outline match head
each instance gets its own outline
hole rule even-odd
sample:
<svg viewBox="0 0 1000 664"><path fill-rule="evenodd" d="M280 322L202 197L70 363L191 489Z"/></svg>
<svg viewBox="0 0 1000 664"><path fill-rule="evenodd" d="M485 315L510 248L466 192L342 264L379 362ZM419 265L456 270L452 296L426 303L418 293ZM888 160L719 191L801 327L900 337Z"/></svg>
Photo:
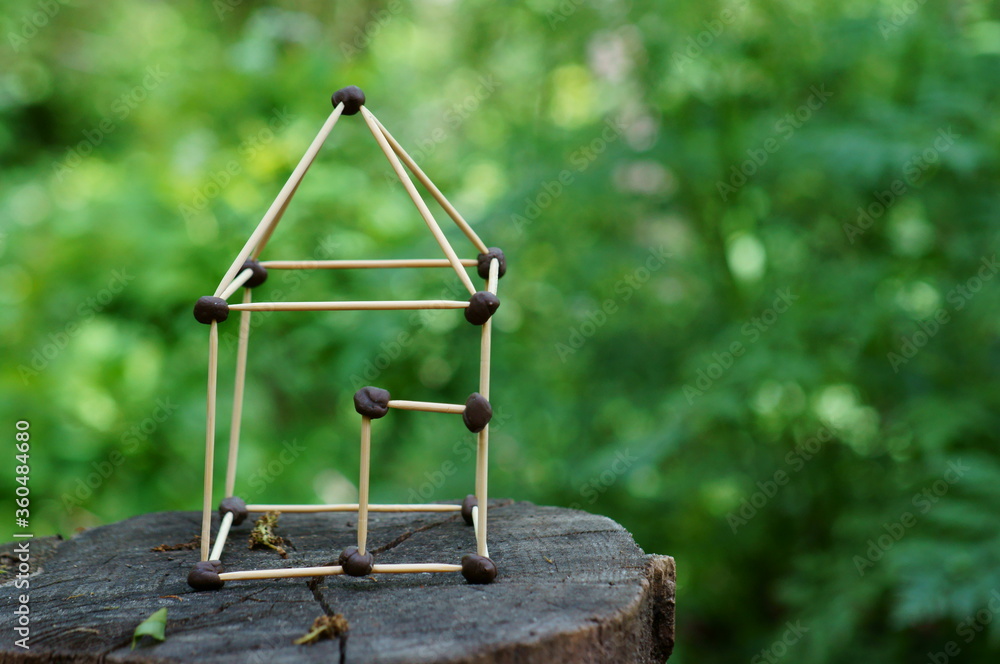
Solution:
<svg viewBox="0 0 1000 664"><path fill-rule="evenodd" d="M246 504L240 497L232 496L222 500L219 506L219 513L221 517L230 512L233 514L233 525L240 525L249 515Z"/></svg>
<svg viewBox="0 0 1000 664"><path fill-rule="evenodd" d="M480 432L487 426L491 419L493 414L492 408L490 403L484 396L477 392L473 392L467 399L463 413L463 421L469 430L474 433Z"/></svg>
<svg viewBox="0 0 1000 664"><path fill-rule="evenodd" d="M461 506L461 515L466 524L471 526L474 525L472 514L472 509L474 506L478 506L478 501L475 495L469 494L464 499Z"/></svg>
<svg viewBox="0 0 1000 664"><path fill-rule="evenodd" d="M213 322L221 323L227 319L229 314L229 305L224 299L212 296L204 296L199 298L194 307L194 316L198 322L205 324L210 324Z"/></svg>
<svg viewBox="0 0 1000 664"><path fill-rule="evenodd" d="M390 393L386 390L371 386L367 386L358 390L354 396L354 402L357 413L372 419L377 419L386 415L389 409L388 404L391 398Z"/></svg>
<svg viewBox="0 0 1000 664"><path fill-rule="evenodd" d="M247 288L253 288L262 284L266 281L268 274L267 270L258 261L251 259L247 259L240 271L248 269L252 269L252 276L245 282L244 286Z"/></svg>
<svg viewBox="0 0 1000 664"><path fill-rule="evenodd" d="M471 296L469 302L469 306L465 308L465 316L468 321L475 325L484 325L492 316L498 308L500 304L499 300L496 295L488 291L480 291Z"/></svg>
<svg viewBox="0 0 1000 664"><path fill-rule="evenodd" d="M341 115L353 115L359 112L362 105L364 105L366 100L365 95L359 87L351 85L341 89L335 92L331 98L334 108L340 103L344 103L344 109Z"/></svg>
<svg viewBox="0 0 1000 664"><path fill-rule="evenodd" d="M494 247L490 247L487 253L479 253L477 257L477 272L480 277L484 279L488 279L490 266L492 259L497 258L499 265L498 278L503 277L506 272L506 260L503 252L500 248Z"/></svg>
<svg viewBox="0 0 1000 664"><path fill-rule="evenodd" d="M497 568L494 562L490 558L473 554L470 554L463 557L461 562L462 570L462 574L468 583L473 584L488 584L493 582L497 575Z"/></svg>
<svg viewBox="0 0 1000 664"><path fill-rule="evenodd" d="M215 560L213 561L202 561L197 563L188 574L187 581L188 585L197 591L208 590L216 590L224 587L224 582L220 579L219 575L223 570L221 561Z"/></svg>
<svg viewBox="0 0 1000 664"><path fill-rule="evenodd" d="M361 577L369 575L372 571L374 559L372 554L369 551L362 555L355 546L349 546L341 553L338 561L346 574L355 577Z"/></svg>

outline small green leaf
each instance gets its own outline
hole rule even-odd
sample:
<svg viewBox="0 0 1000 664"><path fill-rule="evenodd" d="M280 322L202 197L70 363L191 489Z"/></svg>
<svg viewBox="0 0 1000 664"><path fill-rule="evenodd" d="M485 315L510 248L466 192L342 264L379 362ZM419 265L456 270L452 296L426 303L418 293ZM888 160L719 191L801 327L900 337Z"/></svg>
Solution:
<svg viewBox="0 0 1000 664"><path fill-rule="evenodd" d="M158 610L137 626L134 633L131 649L135 649L137 641L143 636L149 636L160 641L165 641L165 630L167 618L167 608L165 607Z"/></svg>

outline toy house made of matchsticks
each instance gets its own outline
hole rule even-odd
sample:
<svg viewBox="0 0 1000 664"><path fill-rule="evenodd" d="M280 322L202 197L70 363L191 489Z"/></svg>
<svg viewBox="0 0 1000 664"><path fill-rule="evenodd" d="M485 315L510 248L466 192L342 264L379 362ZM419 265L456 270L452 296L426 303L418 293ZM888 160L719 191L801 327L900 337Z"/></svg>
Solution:
<svg viewBox="0 0 1000 664"><path fill-rule="evenodd" d="M460 572L469 583L490 583L497 575L497 567L489 557L487 542L487 471L489 424L493 412L489 401L490 373L491 317L498 307L497 285L507 268L502 250L487 247L465 220L386 129L365 106L365 95L352 85L332 95L333 111L211 296L200 297L193 311L196 319L209 327L207 410L204 489L201 536L201 558L188 575L188 584L198 590L220 589L226 581L347 574L353 576L384 573ZM354 405L360 417L360 475L358 504L280 505L248 505L234 494L250 324L253 311L288 311L415 310L420 309L462 309L468 322L481 328L481 352L478 391L472 392L464 403L441 403L394 399L386 390L371 386L362 388L354 394ZM264 261L258 260L311 164L340 117L360 114L443 252L441 259ZM459 505L433 504L374 504L369 502L370 449L372 421L387 415L392 408L460 415L470 431L478 435L475 492ZM279 512L357 512L357 544L341 552L338 565L224 572L221 557L230 529L254 513ZM253 302L252 289L265 281L269 269L346 269L425 268L430 267L453 268L471 296L468 300L280 302ZM369 512L461 512L466 522L474 527L476 552L446 563L379 564L366 546ZM223 501L219 504L220 524L212 545L213 483L217 405L218 328L233 310L240 313L232 419ZM407 169L416 177L479 252L475 259L459 258L408 175ZM486 285L478 290L466 270L473 267ZM242 303L232 304L227 301L243 288Z"/></svg>

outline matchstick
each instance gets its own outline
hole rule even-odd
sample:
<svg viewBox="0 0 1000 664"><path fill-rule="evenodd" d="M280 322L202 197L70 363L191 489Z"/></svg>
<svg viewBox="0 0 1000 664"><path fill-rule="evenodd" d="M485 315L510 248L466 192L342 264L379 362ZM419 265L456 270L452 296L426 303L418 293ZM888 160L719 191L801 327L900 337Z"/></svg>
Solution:
<svg viewBox="0 0 1000 664"><path fill-rule="evenodd" d="M235 515L231 512L226 512L222 519L216 541L211 553L209 560L221 560L221 555L229 533Z"/></svg>
<svg viewBox="0 0 1000 664"><path fill-rule="evenodd" d="M337 575L344 574L342 567L338 565L332 566L323 566L281 569L268 569L247 571L225 572L219 574L220 580L227 581L261 579L292 578Z"/></svg>
<svg viewBox="0 0 1000 664"><path fill-rule="evenodd" d="M397 310L452 309L463 309L469 306L469 301L435 300L406 300L402 301L343 301L321 302L261 302L230 305L228 309L238 311L322 311Z"/></svg>
<svg viewBox="0 0 1000 664"><path fill-rule="evenodd" d="M342 566L326 566L230 572L219 573L219 578L223 581L284 578L296 578L344 574ZM413 564L373 564L371 574L416 573L446 573L462 571L462 565L428 563L417 563Z"/></svg>
<svg viewBox="0 0 1000 664"><path fill-rule="evenodd" d="M426 204L420 196L408 175L377 124L377 120L365 107L361 107L361 112L370 130L389 161L395 172L437 241L462 281L471 294L475 293L476 289L446 237L434 218Z"/></svg>
<svg viewBox="0 0 1000 664"><path fill-rule="evenodd" d="M210 323L209 340L209 348L207 400L206 437L203 510L202 519L201 550L201 557L203 561L209 560L209 550L211 531L211 520L213 504L213 478L216 414L217 372L218 356L218 324L215 320Z"/></svg>
<svg viewBox="0 0 1000 664"><path fill-rule="evenodd" d="M351 504L318 504L314 505L294 504L287 505L275 504L256 504L247 506L247 511L253 513L264 513L273 511L284 513L311 513L334 512L357 512L359 508L359 503ZM439 504L368 504L368 512L457 512L461 510L461 505Z"/></svg>
<svg viewBox="0 0 1000 664"><path fill-rule="evenodd" d="M432 195L480 252L488 253L489 249L455 208L451 204L430 179L419 167L410 156L392 136L380 122L376 119L379 128L396 153L409 169Z"/></svg>
<svg viewBox="0 0 1000 664"><path fill-rule="evenodd" d="M474 530L476 535L477 547L477 554L488 558L489 556L487 543L480 538L479 523L479 510L478 506L473 506L471 511Z"/></svg>
<svg viewBox="0 0 1000 664"><path fill-rule="evenodd" d="M426 563L413 563L411 564L377 564L373 565L372 574L385 573L415 573L438 572L460 572L462 569L462 565Z"/></svg>
<svg viewBox="0 0 1000 664"><path fill-rule="evenodd" d="M489 429L488 423L477 435L476 495L478 507L478 516L475 525L477 537L477 554L488 557L487 532L488 486L488 451ZM490 392L491 346L492 317L482 325L480 365L480 384L479 391L488 401ZM498 282L499 262L495 257L491 262L488 283L488 289L495 294Z"/></svg>
<svg viewBox="0 0 1000 664"><path fill-rule="evenodd" d="M490 263L489 276L487 283L487 287L488 291L495 295L497 294L499 275L499 259L493 258Z"/></svg>
<svg viewBox="0 0 1000 664"><path fill-rule="evenodd" d="M400 400L390 400L387 404L389 408L418 411L431 412L461 414L466 410L464 404L453 404L429 402Z"/></svg>
<svg viewBox="0 0 1000 664"><path fill-rule="evenodd" d="M249 268L239 273L238 275L220 295L221 299L226 300L250 279L254 272Z"/></svg>
<svg viewBox="0 0 1000 664"><path fill-rule="evenodd" d="M288 197L281 206L274 218L269 225L266 231L263 235L260 241L251 253L251 258L255 260L257 259L270 239L278 224L283 217L292 199L297 191L301 181L300 179L295 185Z"/></svg>
<svg viewBox="0 0 1000 664"><path fill-rule="evenodd" d="M426 268L453 267L448 259L375 259L371 260L282 260L263 261L259 264L268 269L359 269L382 268ZM462 267L475 267L479 262L475 259L459 259Z"/></svg>
<svg viewBox="0 0 1000 664"><path fill-rule="evenodd" d="M254 250L263 250L263 237L270 234L298 186L344 109L344 104L340 103L334 109L307 150L279 193L221 281L215 293L216 298L223 292L225 285L229 284Z"/></svg>
<svg viewBox="0 0 1000 664"><path fill-rule="evenodd" d="M234 496L237 461L240 438L248 346L251 311L242 311L240 317L233 402L225 487L225 497ZM250 304L252 297L252 289L245 289L243 303Z"/></svg>
<svg viewBox="0 0 1000 664"><path fill-rule="evenodd" d="M477 446L477 505L474 514L478 514L475 524L477 540L477 553L482 556L488 557L487 534L488 470L488 435L489 425L478 433Z"/></svg>
<svg viewBox="0 0 1000 664"><path fill-rule="evenodd" d="M368 516L370 461L371 419L367 416L362 416L361 429L360 469L359 492L358 523L357 533L358 537L357 550L364 557L367 536Z"/></svg>

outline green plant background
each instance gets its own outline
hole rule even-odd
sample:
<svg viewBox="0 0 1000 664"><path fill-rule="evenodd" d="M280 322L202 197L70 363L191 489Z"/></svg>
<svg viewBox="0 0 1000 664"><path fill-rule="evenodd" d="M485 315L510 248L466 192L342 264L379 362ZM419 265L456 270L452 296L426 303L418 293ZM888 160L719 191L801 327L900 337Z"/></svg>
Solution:
<svg viewBox="0 0 1000 664"><path fill-rule="evenodd" d="M971 1L530 2L111 2L4 2L0 56L0 431L31 421L32 531L59 534L149 511L199 508L203 446L206 330L190 317L192 302L215 286L329 112L329 94L346 83L363 86L371 109L510 264L495 325L493 400L503 415L492 436L491 494L606 513L626 526L645 550L676 556L678 571L678 662L786 661L804 662L925 661L954 641L964 662L995 662L999 632L988 603L1000 589L1000 460L997 453L1000 285L990 266L998 243L1000 13L996 2ZM281 502L349 498L358 462L352 376L405 398L457 401L474 389L478 335L456 314L415 322L406 313L263 315L252 336L239 493ZM438 256L435 246L359 117L344 117L313 166L265 254L265 258ZM457 499L472 490L469 436L452 417L402 414L377 423L374 496L386 501ZM285 299L449 297L459 283L449 270L274 273L258 295ZM222 327L220 455L224 455L233 367L234 319ZM447 232L464 257L476 253L452 226ZM3 495L13 496L13 459L0 479ZM308 450L281 464L284 444ZM784 643L789 621L809 631Z"/></svg>

